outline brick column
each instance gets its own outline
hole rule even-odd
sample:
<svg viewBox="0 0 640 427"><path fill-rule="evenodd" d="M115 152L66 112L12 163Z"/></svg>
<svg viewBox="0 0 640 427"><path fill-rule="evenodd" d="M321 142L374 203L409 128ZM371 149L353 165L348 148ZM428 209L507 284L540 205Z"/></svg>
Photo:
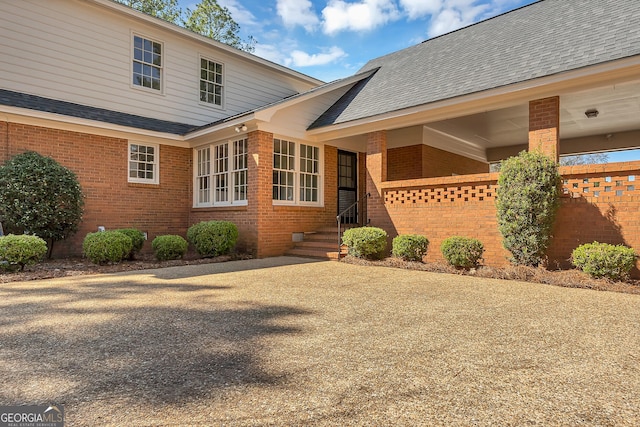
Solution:
<svg viewBox="0 0 640 427"><path fill-rule="evenodd" d="M252 234L249 240L251 248L255 255L259 257L263 256L263 251L260 244L262 234L266 232L269 225L268 215L272 207L272 176L273 168L272 164L273 148L273 134L261 131L256 131L248 133L248 220L252 226Z"/></svg>
<svg viewBox="0 0 640 427"><path fill-rule="evenodd" d="M559 96L530 101L529 106L529 151L538 151L552 158L557 162L559 161L559 147L560 113Z"/></svg>
<svg viewBox="0 0 640 427"><path fill-rule="evenodd" d="M0 164L8 160L9 155L8 124L7 122L0 122Z"/></svg>
<svg viewBox="0 0 640 427"><path fill-rule="evenodd" d="M367 134L366 166L367 173L366 180L366 190L371 196L367 202L367 214L371 220L372 225L378 224L385 221L387 217L380 187L380 183L387 181L387 135L386 131L377 131Z"/></svg>

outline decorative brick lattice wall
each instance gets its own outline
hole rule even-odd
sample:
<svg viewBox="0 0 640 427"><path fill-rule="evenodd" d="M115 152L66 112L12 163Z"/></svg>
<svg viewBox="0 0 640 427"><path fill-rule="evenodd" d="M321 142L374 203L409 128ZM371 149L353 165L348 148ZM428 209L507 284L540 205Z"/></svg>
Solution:
<svg viewBox="0 0 640 427"><path fill-rule="evenodd" d="M472 185L419 188L397 189L386 190L384 194L385 203L392 206L396 204L416 204L439 203L456 203L492 201L495 199L495 193L497 185L493 183L480 183Z"/></svg>
<svg viewBox="0 0 640 427"><path fill-rule="evenodd" d="M634 174L618 174L606 176L597 176L571 177L563 180L563 196L574 198L582 197L592 201L606 201L612 198L618 198L626 196L640 195L640 187L637 182L638 176Z"/></svg>

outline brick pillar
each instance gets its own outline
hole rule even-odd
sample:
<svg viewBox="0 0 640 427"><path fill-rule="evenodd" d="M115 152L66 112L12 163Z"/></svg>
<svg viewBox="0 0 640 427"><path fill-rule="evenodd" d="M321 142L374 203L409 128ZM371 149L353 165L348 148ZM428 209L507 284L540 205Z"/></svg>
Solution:
<svg viewBox="0 0 640 427"><path fill-rule="evenodd" d="M529 106L529 151L538 151L552 158L557 162L559 161L559 148L560 114L559 96L530 101Z"/></svg>
<svg viewBox="0 0 640 427"><path fill-rule="evenodd" d="M387 135L386 131L377 131L367 134L366 166L367 173L366 180L366 191L371 195L367 202L367 213L372 225L381 224L387 217L384 204L383 196L380 190L380 183L387 181Z"/></svg>
<svg viewBox="0 0 640 427"><path fill-rule="evenodd" d="M8 160L9 153L8 128L8 122L0 122L0 164L1 164Z"/></svg>
<svg viewBox="0 0 640 427"><path fill-rule="evenodd" d="M265 229L269 226L268 215L272 207L272 177L273 167L272 163L273 149L273 134L261 131L255 131L248 134L248 219L251 223L253 232L248 244L253 253L258 257L264 256L260 243L264 236L269 231Z"/></svg>

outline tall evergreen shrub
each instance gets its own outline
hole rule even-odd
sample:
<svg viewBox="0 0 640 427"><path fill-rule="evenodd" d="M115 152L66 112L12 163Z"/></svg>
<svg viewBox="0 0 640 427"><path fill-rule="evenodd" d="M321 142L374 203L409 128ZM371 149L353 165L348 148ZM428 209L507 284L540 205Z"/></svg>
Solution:
<svg viewBox="0 0 640 427"><path fill-rule="evenodd" d="M537 266L544 262L545 253L549 243L552 229L559 203L560 176L558 172L558 165L550 158L538 152L523 152L516 156L503 161L499 179L496 205L499 230L503 237L503 245L512 255L510 261L517 265Z"/></svg>

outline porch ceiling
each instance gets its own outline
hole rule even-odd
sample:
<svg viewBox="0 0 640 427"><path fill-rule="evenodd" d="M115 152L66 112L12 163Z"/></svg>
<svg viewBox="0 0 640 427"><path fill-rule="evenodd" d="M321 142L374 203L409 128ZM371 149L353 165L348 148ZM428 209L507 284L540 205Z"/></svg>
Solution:
<svg viewBox="0 0 640 427"><path fill-rule="evenodd" d="M611 134L640 129L640 79L638 79L560 95L561 118L560 116L560 139L578 138L595 135ZM426 127L437 131L440 135L449 136L452 140L465 141L469 146L487 149L528 143L528 104L515 106L426 124ZM587 118L584 111L597 108L599 115L595 118Z"/></svg>

